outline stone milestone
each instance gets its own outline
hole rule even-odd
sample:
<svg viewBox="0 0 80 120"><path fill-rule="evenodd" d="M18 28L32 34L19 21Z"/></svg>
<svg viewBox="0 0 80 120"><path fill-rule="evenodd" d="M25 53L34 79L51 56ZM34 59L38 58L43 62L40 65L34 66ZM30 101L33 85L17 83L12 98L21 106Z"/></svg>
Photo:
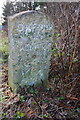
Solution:
<svg viewBox="0 0 80 120"><path fill-rule="evenodd" d="M53 28L50 20L46 15L41 12L37 11L26 11L19 13L9 17L8 23L8 27L9 45L9 62L8 77L8 81L10 86L15 93L19 88L19 87L30 86L35 85L33 86L42 85L42 81L45 85L47 82L48 76L50 64L51 52L51 47L53 38L52 37L53 32Z"/></svg>

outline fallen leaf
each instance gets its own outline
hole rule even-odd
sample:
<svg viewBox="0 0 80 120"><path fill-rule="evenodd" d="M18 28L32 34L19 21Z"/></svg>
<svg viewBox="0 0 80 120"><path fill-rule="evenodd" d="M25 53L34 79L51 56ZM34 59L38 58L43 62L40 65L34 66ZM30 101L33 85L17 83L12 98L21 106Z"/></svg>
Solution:
<svg viewBox="0 0 80 120"><path fill-rule="evenodd" d="M29 119L35 116L35 112L29 107L28 106L25 110L26 119L27 118Z"/></svg>

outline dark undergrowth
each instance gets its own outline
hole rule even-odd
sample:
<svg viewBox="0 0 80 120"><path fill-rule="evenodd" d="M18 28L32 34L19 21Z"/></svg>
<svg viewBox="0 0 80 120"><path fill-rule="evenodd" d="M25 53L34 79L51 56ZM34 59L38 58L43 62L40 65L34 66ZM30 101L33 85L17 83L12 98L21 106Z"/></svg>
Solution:
<svg viewBox="0 0 80 120"><path fill-rule="evenodd" d="M79 120L80 118L80 100L79 95L80 91L79 87L80 87L79 81L80 83L80 78L77 77L76 80L74 87L70 87L72 86L70 85L65 86L65 84L61 88L61 84L57 82L58 83L54 83L57 81L53 78L49 78L48 83L48 85L46 89L43 87L38 88L33 86L31 87L27 87L25 86L22 90L21 88L18 94L14 94L10 89L7 82L8 82L8 65L5 64L2 68L2 87L0 88L2 93L2 100L1 98L2 106L2 120Z"/></svg>

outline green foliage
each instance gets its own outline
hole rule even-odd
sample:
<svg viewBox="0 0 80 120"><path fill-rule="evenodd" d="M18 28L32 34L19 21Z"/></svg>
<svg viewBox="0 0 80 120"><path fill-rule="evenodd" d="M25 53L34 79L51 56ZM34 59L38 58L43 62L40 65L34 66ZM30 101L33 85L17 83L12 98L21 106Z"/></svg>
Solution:
<svg viewBox="0 0 80 120"><path fill-rule="evenodd" d="M20 97L20 101L24 102L25 101L26 101L25 97L23 95L21 96Z"/></svg>
<svg viewBox="0 0 80 120"><path fill-rule="evenodd" d="M64 96L61 96L56 99L59 101L61 101L65 99Z"/></svg>
<svg viewBox="0 0 80 120"><path fill-rule="evenodd" d="M48 115L46 114L43 115L44 118L48 118Z"/></svg>
<svg viewBox="0 0 80 120"><path fill-rule="evenodd" d="M32 101L32 104L34 105L38 104L36 102Z"/></svg>
<svg viewBox="0 0 80 120"><path fill-rule="evenodd" d="M4 21L2 25L7 25L8 24L7 17L11 15L14 11L13 4L13 2L6 2L6 3L3 8L3 11Z"/></svg>
<svg viewBox="0 0 80 120"><path fill-rule="evenodd" d="M2 55L2 59L3 63L7 63L8 62L8 58L9 54L4 52Z"/></svg>
<svg viewBox="0 0 80 120"><path fill-rule="evenodd" d="M69 53L66 55L72 57L72 54Z"/></svg>
<svg viewBox="0 0 80 120"><path fill-rule="evenodd" d="M66 88L70 88L70 86L68 85L66 85Z"/></svg>
<svg viewBox="0 0 80 120"><path fill-rule="evenodd" d="M7 99L10 97L8 95L2 96L2 91L0 94L0 103L2 103Z"/></svg>
<svg viewBox="0 0 80 120"><path fill-rule="evenodd" d="M80 114L80 108L78 106L77 110Z"/></svg>
<svg viewBox="0 0 80 120"><path fill-rule="evenodd" d="M53 48L52 51L53 55L54 54L58 51L58 48Z"/></svg>
<svg viewBox="0 0 80 120"><path fill-rule="evenodd" d="M21 118L25 116L25 114L19 111L18 111L16 115L16 118Z"/></svg>
<svg viewBox="0 0 80 120"><path fill-rule="evenodd" d="M60 37L61 36L60 33L56 33L56 38Z"/></svg>
<svg viewBox="0 0 80 120"><path fill-rule="evenodd" d="M33 94L38 94L38 93L37 89L32 86L29 86L28 89L28 93Z"/></svg>
<svg viewBox="0 0 80 120"><path fill-rule="evenodd" d="M61 33L55 33L54 36L55 40L58 40L61 35L59 34Z"/></svg>
<svg viewBox="0 0 80 120"><path fill-rule="evenodd" d="M31 88L29 92L32 94L34 94L38 92L32 88Z"/></svg>
<svg viewBox="0 0 80 120"><path fill-rule="evenodd" d="M45 91L51 92L51 87L49 87L45 89L47 90Z"/></svg>
<svg viewBox="0 0 80 120"><path fill-rule="evenodd" d="M78 62L80 61L76 58L75 57L72 63Z"/></svg>
<svg viewBox="0 0 80 120"><path fill-rule="evenodd" d="M6 113L2 113L2 116L3 118L6 117L7 114Z"/></svg>
<svg viewBox="0 0 80 120"><path fill-rule="evenodd" d="M26 114L20 111L16 111L18 112L14 115L13 114L13 118L15 118L15 120L20 120L21 117L22 119L25 115Z"/></svg>

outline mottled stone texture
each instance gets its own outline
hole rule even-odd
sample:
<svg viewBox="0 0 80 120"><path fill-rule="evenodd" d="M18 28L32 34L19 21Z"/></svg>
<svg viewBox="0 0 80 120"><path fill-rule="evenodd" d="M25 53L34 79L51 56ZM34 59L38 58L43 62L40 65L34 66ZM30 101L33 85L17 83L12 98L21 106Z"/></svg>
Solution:
<svg viewBox="0 0 80 120"><path fill-rule="evenodd" d="M42 80L46 85L47 78L48 80L48 75L50 63L51 53L52 36L53 32L52 29L52 25L50 22L49 18L44 15L43 13L36 11L24 11L26 12L22 12L11 17L9 17L8 27L9 27L9 64L9 84L12 89L12 90L16 92L18 90L19 86L22 87L25 85L29 86L30 85L40 85L42 84Z"/></svg>

